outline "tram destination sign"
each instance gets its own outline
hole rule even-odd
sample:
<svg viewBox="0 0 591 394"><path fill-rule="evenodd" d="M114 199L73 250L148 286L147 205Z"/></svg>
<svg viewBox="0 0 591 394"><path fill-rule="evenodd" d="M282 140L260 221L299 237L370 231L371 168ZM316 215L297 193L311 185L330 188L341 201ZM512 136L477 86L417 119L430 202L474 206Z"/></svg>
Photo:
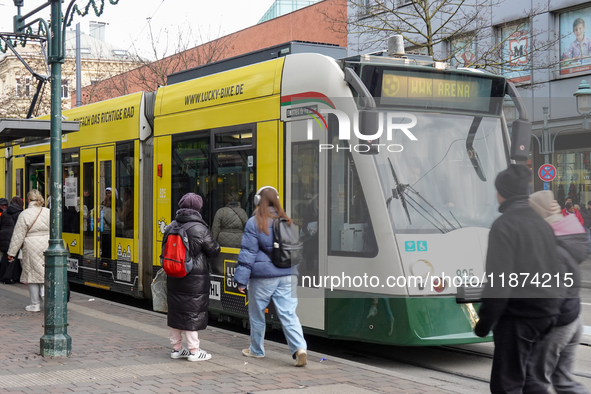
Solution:
<svg viewBox="0 0 591 394"><path fill-rule="evenodd" d="M374 94L379 100L381 106L411 107L426 110L438 109L443 111L492 113L497 114L501 106L492 99L496 97L502 98L504 90L504 79L488 75L474 76L459 72L411 71L383 68L374 71L382 79L375 87Z"/></svg>

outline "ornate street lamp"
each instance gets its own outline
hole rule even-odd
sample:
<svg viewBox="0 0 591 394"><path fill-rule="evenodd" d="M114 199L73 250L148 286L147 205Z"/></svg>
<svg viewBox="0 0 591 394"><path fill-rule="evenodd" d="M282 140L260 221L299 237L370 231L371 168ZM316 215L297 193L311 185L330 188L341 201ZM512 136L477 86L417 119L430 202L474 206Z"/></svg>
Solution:
<svg viewBox="0 0 591 394"><path fill-rule="evenodd" d="M591 114L591 87L586 80L582 80L579 86L577 91L573 94L576 98L577 106L577 111L580 115L584 117L583 126L585 129L589 129L589 125L587 117Z"/></svg>

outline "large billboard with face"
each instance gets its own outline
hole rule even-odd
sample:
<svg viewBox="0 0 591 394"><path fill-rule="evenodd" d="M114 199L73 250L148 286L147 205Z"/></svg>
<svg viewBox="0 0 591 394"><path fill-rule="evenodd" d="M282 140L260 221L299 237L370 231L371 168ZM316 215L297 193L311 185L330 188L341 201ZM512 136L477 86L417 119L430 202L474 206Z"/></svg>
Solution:
<svg viewBox="0 0 591 394"><path fill-rule="evenodd" d="M560 14L559 22L560 24L560 74L567 74L583 72L591 70L591 7L584 8Z"/></svg>

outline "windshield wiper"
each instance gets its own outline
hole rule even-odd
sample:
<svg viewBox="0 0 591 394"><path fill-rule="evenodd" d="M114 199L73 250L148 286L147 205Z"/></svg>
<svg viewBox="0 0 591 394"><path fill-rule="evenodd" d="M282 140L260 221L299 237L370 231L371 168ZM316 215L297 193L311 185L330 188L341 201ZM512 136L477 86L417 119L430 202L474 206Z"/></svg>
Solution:
<svg viewBox="0 0 591 394"><path fill-rule="evenodd" d="M405 190L409 205L431 224L443 233L446 233L457 229L450 221L411 186L408 184ZM426 203L434 212L438 214L441 219L437 218L433 213L421 205L419 201L414 199L413 197L408 194L407 190L411 192ZM422 213L425 213L429 215L432 218L430 219ZM413 203L417 205L417 207L414 206ZM423 212L420 211L419 208L423 211Z"/></svg>
<svg viewBox="0 0 591 394"><path fill-rule="evenodd" d="M409 212L407 207L406 200L404 192L406 187L410 185L404 185L400 183L397 176L390 158L388 158L389 163L390 167L395 183L395 189L392 189L392 196L387 199L386 203L389 208L392 198L400 199L401 202L407 216L410 225L412 223Z"/></svg>
<svg viewBox="0 0 591 394"><path fill-rule="evenodd" d="M483 181L487 180L485 175L482 169L482 165L477 153L473 146L473 142L479 127L483 119L482 117L475 117L470 127L468 135L466 141L466 147L468 156L479 178Z"/></svg>
<svg viewBox="0 0 591 394"><path fill-rule="evenodd" d="M410 225L412 223L407 205L414 209L421 216L441 232L446 233L457 229L450 221L411 186L407 184L403 184L399 182L397 175L390 158L388 159L396 187L392 191L392 196L387 199L386 203L389 208L392 198L400 199ZM432 210L438 214L441 219L437 218L433 213L422 206L421 203L411 196L408 191L412 192L416 196L425 202Z"/></svg>

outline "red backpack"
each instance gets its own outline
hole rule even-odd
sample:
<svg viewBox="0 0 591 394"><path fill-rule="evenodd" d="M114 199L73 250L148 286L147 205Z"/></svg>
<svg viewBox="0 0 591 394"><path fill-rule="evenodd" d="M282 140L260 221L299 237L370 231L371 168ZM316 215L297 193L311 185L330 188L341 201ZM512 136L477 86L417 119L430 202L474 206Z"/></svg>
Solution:
<svg viewBox="0 0 591 394"><path fill-rule="evenodd" d="M172 277L183 277L193 270L194 264L190 251L189 239L187 231L198 223L193 222L186 223L181 226L174 220L166 230L162 244L162 252L160 256L160 262L166 274Z"/></svg>

